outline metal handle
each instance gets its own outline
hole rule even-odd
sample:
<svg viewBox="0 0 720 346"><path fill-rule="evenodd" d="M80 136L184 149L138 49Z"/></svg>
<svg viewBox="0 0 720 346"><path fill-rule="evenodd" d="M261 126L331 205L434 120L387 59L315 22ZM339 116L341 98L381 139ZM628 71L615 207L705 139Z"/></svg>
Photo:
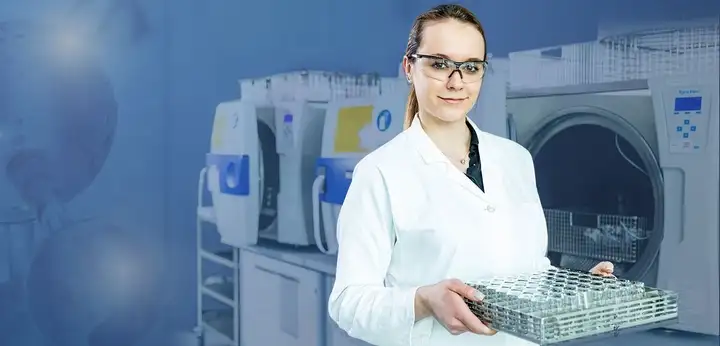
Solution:
<svg viewBox="0 0 720 346"><path fill-rule="evenodd" d="M514 119L513 114L509 113L508 112L506 120L507 130L507 135L508 139L513 140L511 141L517 142L517 133L516 124Z"/></svg>
<svg viewBox="0 0 720 346"><path fill-rule="evenodd" d="M203 201L207 171L207 167L204 167L200 170L198 184L198 188L197 203L198 207L203 207L204 205Z"/></svg>

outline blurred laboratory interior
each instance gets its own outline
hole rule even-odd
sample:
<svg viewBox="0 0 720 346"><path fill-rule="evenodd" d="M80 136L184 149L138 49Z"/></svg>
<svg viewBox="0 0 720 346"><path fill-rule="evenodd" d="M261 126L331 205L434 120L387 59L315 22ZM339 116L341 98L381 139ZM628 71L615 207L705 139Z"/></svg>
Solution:
<svg viewBox="0 0 720 346"><path fill-rule="evenodd" d="M0 4L0 163L5 168L0 178L0 346L351 346L367 345L346 335L327 315L327 301L333 282L337 247L334 225L356 161L400 132L409 85L398 73L413 18L441 1L233 0L3 0ZM517 141L532 153L548 227L548 256L555 266L584 271L599 261L613 261L617 276L679 293L681 322L671 328L631 334L591 345L718 345L719 186L718 161L718 65L720 61L720 2L708 0L608 0L604 1L468 0L458 2L475 12L486 28L491 71L486 75L479 102L469 116L485 131Z"/></svg>

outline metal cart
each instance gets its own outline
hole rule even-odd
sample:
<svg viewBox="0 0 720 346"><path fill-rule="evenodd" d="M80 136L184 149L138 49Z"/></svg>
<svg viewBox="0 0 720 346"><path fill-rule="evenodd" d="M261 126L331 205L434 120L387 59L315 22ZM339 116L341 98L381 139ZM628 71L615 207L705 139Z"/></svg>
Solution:
<svg viewBox="0 0 720 346"><path fill-rule="evenodd" d="M239 249L231 247L219 245L217 249L208 249L204 244L205 231L216 224L215 214L212 206L205 205L203 201L206 190L205 182L206 176L206 167L200 173L198 188L197 231L197 331L200 345L209 346L240 346L239 293ZM231 274L222 276L210 275L209 266L214 266L217 271L223 269Z"/></svg>

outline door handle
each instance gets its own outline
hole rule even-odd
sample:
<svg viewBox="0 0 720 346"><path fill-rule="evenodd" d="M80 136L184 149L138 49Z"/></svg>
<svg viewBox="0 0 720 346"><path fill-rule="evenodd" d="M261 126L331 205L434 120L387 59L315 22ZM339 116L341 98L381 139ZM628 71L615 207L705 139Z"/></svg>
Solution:
<svg viewBox="0 0 720 346"><path fill-rule="evenodd" d="M506 120L507 134L507 138L515 142L517 142L517 130L515 121L512 113L508 113L507 116Z"/></svg>

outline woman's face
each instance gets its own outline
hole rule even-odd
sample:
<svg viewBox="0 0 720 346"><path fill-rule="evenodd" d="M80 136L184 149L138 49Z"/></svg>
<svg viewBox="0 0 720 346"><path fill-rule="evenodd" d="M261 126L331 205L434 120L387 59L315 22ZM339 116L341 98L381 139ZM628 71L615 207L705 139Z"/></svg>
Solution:
<svg viewBox="0 0 720 346"><path fill-rule="evenodd" d="M460 63L470 61L481 61L485 54L485 46L483 38L477 28L472 25L455 20L445 20L426 23L422 36L422 40L417 52L421 58L411 64L407 57L404 58L405 71L413 84L416 92L420 109L428 115L433 116L442 121L451 122L463 120L475 103L482 85L482 75L484 71L482 63L467 64L460 68L460 73L455 71L455 67L452 63L446 64L440 59L422 58L423 55L436 56Z"/></svg>

